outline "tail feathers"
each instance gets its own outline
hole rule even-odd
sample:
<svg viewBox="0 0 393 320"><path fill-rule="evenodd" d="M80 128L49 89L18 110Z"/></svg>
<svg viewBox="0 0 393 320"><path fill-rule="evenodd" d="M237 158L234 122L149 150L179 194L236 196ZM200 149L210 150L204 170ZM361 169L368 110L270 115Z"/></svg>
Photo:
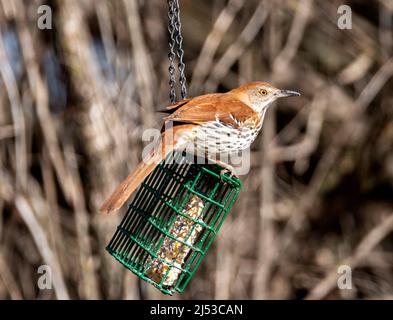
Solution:
<svg viewBox="0 0 393 320"><path fill-rule="evenodd" d="M154 169L158 165L160 161L165 159L167 155L173 151L175 147L179 148L183 144L177 140L177 134L183 132L192 130L195 125L193 124L185 124L183 125L175 126L172 131L162 133L161 141L148 160L146 160L138 165L136 169L126 177L124 181L120 184L112 194L105 202L100 209L101 212L110 213L115 211L121 208L135 190Z"/></svg>
<svg viewBox="0 0 393 320"><path fill-rule="evenodd" d="M131 195L151 172L155 169L161 159L159 152L156 152L146 161L141 162L134 171L129 174L118 186L115 190L111 195L100 208L100 212L106 213L110 213L116 211L122 207L124 203L128 200ZM167 150L163 155L167 155L171 150ZM166 157L162 157L163 160Z"/></svg>

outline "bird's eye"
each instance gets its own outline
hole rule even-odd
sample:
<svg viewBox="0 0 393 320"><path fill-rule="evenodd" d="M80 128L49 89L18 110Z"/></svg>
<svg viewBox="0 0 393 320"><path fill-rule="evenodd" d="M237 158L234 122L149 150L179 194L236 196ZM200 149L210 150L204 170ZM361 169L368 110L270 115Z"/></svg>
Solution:
<svg viewBox="0 0 393 320"><path fill-rule="evenodd" d="M260 89L259 92L260 95L265 96L269 93L268 92L266 89Z"/></svg>

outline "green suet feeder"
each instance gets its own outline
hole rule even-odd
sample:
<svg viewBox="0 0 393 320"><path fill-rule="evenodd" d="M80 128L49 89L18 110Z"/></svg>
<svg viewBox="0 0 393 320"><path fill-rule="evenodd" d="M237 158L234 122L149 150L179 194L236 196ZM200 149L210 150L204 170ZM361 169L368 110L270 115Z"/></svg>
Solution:
<svg viewBox="0 0 393 320"><path fill-rule="evenodd" d="M227 174L221 175L222 168L216 165L208 164L204 165L191 163L185 153L175 153L167 157L144 181L136 194L115 234L107 247L107 251L126 267L142 279L152 284L167 295L183 291L194 274L215 237L234 202L240 190L242 185L240 180Z"/></svg>

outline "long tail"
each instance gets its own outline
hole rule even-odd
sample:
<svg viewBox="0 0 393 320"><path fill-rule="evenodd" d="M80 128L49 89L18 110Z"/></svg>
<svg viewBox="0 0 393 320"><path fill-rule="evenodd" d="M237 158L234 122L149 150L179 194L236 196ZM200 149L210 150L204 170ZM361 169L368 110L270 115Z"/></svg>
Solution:
<svg viewBox="0 0 393 320"><path fill-rule="evenodd" d="M141 162L118 186L108 199L104 203L99 210L104 213L110 213L115 211L121 208L131 195L136 189L143 181L155 168L161 160L165 159L166 155L173 151L173 144L166 145L164 149L162 146L162 142L155 150L147 160Z"/></svg>

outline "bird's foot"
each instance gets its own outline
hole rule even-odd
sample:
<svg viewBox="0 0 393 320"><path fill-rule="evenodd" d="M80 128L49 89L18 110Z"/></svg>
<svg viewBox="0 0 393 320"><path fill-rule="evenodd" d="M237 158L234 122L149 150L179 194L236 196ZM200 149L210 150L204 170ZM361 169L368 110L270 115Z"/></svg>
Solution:
<svg viewBox="0 0 393 320"><path fill-rule="evenodd" d="M235 177L239 179L239 177L236 172L235 168L227 163L223 162L224 161L210 159L210 161L211 161L221 167L222 167L222 170L220 172L220 176L222 179L225 174L229 174L229 176L230 178Z"/></svg>
<svg viewBox="0 0 393 320"><path fill-rule="evenodd" d="M226 168L222 169L220 173L220 177L222 178L225 176L223 175L229 174L229 175L230 178L234 177L234 176L238 178L238 176L232 171Z"/></svg>
<svg viewBox="0 0 393 320"><path fill-rule="evenodd" d="M222 179L225 174L229 174L230 179L231 178L234 177L239 178L239 176L237 174L235 168L230 165L226 163L221 162L217 162L217 164L224 168L220 171L220 176Z"/></svg>

